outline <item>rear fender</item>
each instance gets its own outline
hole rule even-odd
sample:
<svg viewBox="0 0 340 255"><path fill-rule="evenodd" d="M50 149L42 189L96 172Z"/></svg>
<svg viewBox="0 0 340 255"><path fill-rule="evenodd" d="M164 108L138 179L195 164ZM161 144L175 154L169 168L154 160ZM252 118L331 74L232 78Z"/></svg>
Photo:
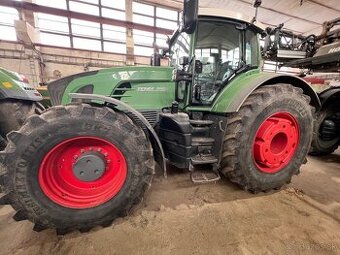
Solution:
<svg viewBox="0 0 340 255"><path fill-rule="evenodd" d="M324 106L336 100L338 101L340 97L340 88L334 87L332 87L319 93L319 97L321 101L322 106ZM340 107L340 103L339 101L339 105Z"/></svg>
<svg viewBox="0 0 340 255"><path fill-rule="evenodd" d="M134 115L144 126L143 131L146 128L149 133L148 135L153 139L151 143L153 147L155 159L162 169L164 173L165 179L167 176L166 161L164 151L161 143L157 134L154 129L143 115L132 107L121 101L113 98L100 95L92 94L70 93L69 97L73 99L79 99L89 101L99 101L113 105L117 109L126 111Z"/></svg>
<svg viewBox="0 0 340 255"><path fill-rule="evenodd" d="M298 77L290 75L282 74L260 72L255 70L256 71L251 71L241 75L233 80L230 84L225 87L216 100L211 111L219 113L229 113L238 112L241 107L247 98L258 88L265 85L272 85L280 83L285 83L303 89L304 93L311 98L311 105L315 107L318 111L321 106L320 100L317 94L310 85L303 80Z"/></svg>

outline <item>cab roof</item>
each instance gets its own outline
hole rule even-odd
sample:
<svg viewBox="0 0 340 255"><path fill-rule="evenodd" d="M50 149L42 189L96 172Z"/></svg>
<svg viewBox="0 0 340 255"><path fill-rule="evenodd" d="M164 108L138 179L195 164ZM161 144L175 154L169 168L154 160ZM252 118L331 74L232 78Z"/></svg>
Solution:
<svg viewBox="0 0 340 255"><path fill-rule="evenodd" d="M213 17L226 18L241 21L251 24L252 24L252 18L249 17L241 13L233 12L221 9L213 8L199 8L198 16L208 16ZM266 26L260 22L257 21L253 23L253 25L263 31L264 29L265 31Z"/></svg>

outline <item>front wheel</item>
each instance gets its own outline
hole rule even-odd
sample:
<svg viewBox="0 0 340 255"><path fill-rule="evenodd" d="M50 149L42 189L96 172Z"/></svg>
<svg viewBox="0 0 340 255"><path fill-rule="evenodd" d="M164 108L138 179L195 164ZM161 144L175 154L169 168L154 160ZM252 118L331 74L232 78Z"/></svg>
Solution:
<svg viewBox="0 0 340 255"><path fill-rule="evenodd" d="M6 137L8 133L15 130L19 130L27 118L34 113L38 113L44 110L44 107L40 103L22 100L10 99L0 100L0 150L4 149L7 143Z"/></svg>
<svg viewBox="0 0 340 255"><path fill-rule="evenodd" d="M221 172L233 182L238 184L244 189L253 192L266 191L279 188L291 180L292 176L299 173L299 168L305 161L311 141L313 126L312 108L309 104L310 100L308 96L304 95L302 89L296 88L287 84L277 84L264 86L254 91L246 100L239 111L230 115L224 140L224 147Z"/></svg>
<svg viewBox="0 0 340 255"><path fill-rule="evenodd" d="M41 114L30 117L20 130L9 134L9 143L5 150L4 166L6 170L5 177L5 187L6 195L2 198L2 202L10 203L17 212L14 217L15 221L27 219L35 223L34 230L38 231L47 228L54 228L61 234L75 229L86 230L99 225L104 226L108 225L116 218L126 215L133 206L141 200L145 191L150 185L155 166L151 146L142 129L136 125L124 114L105 107L93 107L85 104L53 107Z"/></svg>

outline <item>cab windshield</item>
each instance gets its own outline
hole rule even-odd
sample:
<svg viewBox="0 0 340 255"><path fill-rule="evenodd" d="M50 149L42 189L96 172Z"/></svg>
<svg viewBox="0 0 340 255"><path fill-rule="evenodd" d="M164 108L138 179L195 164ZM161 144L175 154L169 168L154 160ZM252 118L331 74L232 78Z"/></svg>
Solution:
<svg viewBox="0 0 340 255"><path fill-rule="evenodd" d="M199 100L201 104L210 104L229 79L235 75L236 71L245 66L253 67L258 66L258 45L257 34L241 25L233 22L228 22L217 20L201 20L198 25L196 46L195 49L195 58L202 63L203 67L202 73L195 76L195 82L194 86L199 86L200 95Z"/></svg>

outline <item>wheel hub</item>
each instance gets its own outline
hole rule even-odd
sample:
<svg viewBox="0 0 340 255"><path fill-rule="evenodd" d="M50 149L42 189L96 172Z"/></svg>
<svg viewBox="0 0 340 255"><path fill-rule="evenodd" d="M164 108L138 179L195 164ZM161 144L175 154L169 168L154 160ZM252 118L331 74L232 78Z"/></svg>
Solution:
<svg viewBox="0 0 340 255"><path fill-rule="evenodd" d="M294 156L296 151L299 139L299 128L296 120L290 113L278 113L271 116L264 121L258 130L256 134L253 149L255 163L260 171L267 173L276 173L282 170L291 160Z"/></svg>
<svg viewBox="0 0 340 255"><path fill-rule="evenodd" d="M73 167L73 172L74 174L79 180L87 182L95 181L102 177L103 173L104 174L107 162L106 161L104 155L98 152L89 152L84 154L76 160L76 162Z"/></svg>
<svg viewBox="0 0 340 255"><path fill-rule="evenodd" d="M44 194L55 203L64 207L78 209L92 208L103 204L117 195L122 188L127 178L127 163L123 154L115 145L103 139L95 137L77 137L65 140L56 145L46 154L41 163L39 170L39 184Z"/></svg>

